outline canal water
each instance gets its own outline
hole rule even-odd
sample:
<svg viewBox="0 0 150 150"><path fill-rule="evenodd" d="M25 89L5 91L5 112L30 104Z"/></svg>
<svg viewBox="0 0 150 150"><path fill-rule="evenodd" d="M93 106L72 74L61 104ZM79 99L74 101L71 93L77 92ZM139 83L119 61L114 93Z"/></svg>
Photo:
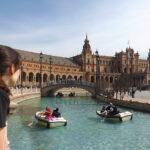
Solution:
<svg viewBox="0 0 150 150"><path fill-rule="evenodd" d="M8 122L8 132L10 143L11 150L150 150L150 114L146 113L139 112L124 108L119 108L120 111L130 111L134 114L133 119L127 122L120 123L110 122L105 121L100 118L96 115L96 110L101 108L103 104L97 102L91 98L79 98L43 98L40 100L35 99L22 102L18 108L17 113L9 117ZM68 123L66 127L63 126L58 128L50 129L42 128L37 125L35 120L34 115L36 111L44 109L46 106L50 106L52 108L59 107L62 114L68 121Z"/></svg>

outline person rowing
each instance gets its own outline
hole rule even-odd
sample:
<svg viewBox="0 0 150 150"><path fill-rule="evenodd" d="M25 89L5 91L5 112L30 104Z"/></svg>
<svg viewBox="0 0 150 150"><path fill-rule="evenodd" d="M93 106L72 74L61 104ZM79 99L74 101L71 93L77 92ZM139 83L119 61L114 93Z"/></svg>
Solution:
<svg viewBox="0 0 150 150"><path fill-rule="evenodd" d="M103 106L101 112L104 116L111 115L115 115L119 113L119 111L118 111L116 106L112 103L108 103L110 104L106 106Z"/></svg>
<svg viewBox="0 0 150 150"><path fill-rule="evenodd" d="M59 108L55 108L57 109L53 110L52 116L54 117L58 117L56 118L61 117L61 113L59 112Z"/></svg>

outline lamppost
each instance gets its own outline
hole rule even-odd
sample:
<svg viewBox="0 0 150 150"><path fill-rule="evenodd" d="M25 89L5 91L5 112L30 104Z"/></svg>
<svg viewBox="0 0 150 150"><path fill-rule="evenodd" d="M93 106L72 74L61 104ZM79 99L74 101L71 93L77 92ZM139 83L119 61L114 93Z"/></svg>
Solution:
<svg viewBox="0 0 150 150"><path fill-rule="evenodd" d="M134 97L135 92L133 88L133 87L135 83L134 78L135 78L133 74L133 53L130 53L130 60L131 66L130 73L131 87L131 94L133 99Z"/></svg>
<svg viewBox="0 0 150 150"><path fill-rule="evenodd" d="M43 56L42 51L39 56L40 58L39 62L40 60L40 91L42 87L42 62Z"/></svg>
<svg viewBox="0 0 150 150"><path fill-rule="evenodd" d="M52 57L50 55L49 60L49 83L51 80L51 69L52 61Z"/></svg>
<svg viewBox="0 0 150 150"><path fill-rule="evenodd" d="M99 55L97 49L95 53L96 59L96 79L95 90L95 94L96 96L99 91L100 87L100 70L99 59Z"/></svg>

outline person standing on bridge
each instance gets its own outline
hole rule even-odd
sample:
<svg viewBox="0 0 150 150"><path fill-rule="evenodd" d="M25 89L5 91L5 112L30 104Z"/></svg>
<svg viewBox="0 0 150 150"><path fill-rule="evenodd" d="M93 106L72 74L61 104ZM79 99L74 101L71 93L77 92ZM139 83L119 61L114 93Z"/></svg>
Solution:
<svg viewBox="0 0 150 150"><path fill-rule="evenodd" d="M13 49L9 47L4 46L0 46L0 150L9 150L8 142L7 138L7 134L6 119L9 112L9 105L10 101L9 97L11 94L9 87L14 85L18 79L20 74L20 55Z"/></svg>

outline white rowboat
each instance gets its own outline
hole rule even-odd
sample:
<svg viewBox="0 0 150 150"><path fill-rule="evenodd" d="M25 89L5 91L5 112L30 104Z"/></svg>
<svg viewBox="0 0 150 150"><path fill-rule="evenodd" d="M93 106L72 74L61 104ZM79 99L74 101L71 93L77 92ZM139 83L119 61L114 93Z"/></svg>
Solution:
<svg viewBox="0 0 150 150"><path fill-rule="evenodd" d="M66 126L67 124L67 120L66 120L62 117L57 117L59 118L53 117L49 118L51 119L46 119L46 116L45 116L43 111L38 111L40 112L36 112L35 117L37 120L39 125L45 126L45 127L49 128L53 128L62 126Z"/></svg>
<svg viewBox="0 0 150 150"><path fill-rule="evenodd" d="M128 111L116 114L117 115L105 115L102 113L100 112L102 111L96 111L96 114L101 117L107 119L105 120L119 121L125 121L132 120L133 114L132 113Z"/></svg>

